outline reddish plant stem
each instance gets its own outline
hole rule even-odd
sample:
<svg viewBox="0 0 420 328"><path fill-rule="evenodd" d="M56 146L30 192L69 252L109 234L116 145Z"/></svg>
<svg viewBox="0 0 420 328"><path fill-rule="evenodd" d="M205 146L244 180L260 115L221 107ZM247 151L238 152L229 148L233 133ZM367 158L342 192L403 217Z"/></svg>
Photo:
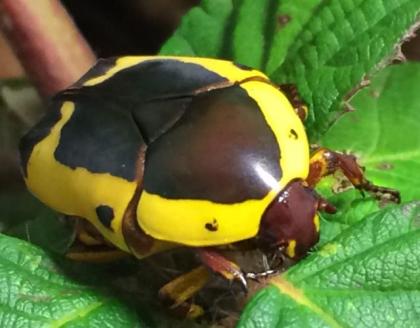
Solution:
<svg viewBox="0 0 420 328"><path fill-rule="evenodd" d="M71 18L58 0L0 0L0 24L19 58L29 77L34 83L40 93L44 97L49 97L67 87L79 78L96 60L94 53L78 30Z"/></svg>

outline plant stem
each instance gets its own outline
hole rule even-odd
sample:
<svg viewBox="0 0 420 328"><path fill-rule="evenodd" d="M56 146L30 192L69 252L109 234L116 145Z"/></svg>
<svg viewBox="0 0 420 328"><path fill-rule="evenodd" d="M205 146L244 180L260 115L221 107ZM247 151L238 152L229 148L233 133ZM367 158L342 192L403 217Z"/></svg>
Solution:
<svg viewBox="0 0 420 328"><path fill-rule="evenodd" d="M19 58L29 77L34 83L40 93L44 97L49 97L72 84L95 62L95 55L75 25L72 19L58 0L0 0L0 24Z"/></svg>

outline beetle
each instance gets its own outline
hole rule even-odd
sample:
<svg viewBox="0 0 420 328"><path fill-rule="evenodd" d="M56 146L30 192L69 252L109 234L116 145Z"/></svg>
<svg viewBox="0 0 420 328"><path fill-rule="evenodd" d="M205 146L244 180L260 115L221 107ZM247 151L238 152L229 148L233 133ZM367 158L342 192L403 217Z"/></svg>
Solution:
<svg viewBox="0 0 420 328"><path fill-rule="evenodd" d="M322 177L340 169L356 188L377 193L386 193L399 200L398 191L375 186L368 181L353 156L319 148L311 155L303 121L306 115L306 108L287 87L277 86L259 71L230 61L205 58L142 56L102 59L70 88L59 93L50 101L50 109L44 118L22 138L20 149L23 174L28 189L47 205L61 213L85 219L109 242L121 250L142 258L173 247L186 246L195 248L204 266L230 280L239 280L246 286L245 276L238 265L220 255L218 247L252 239L259 248L267 252L280 249L288 257L295 259L303 257L318 240L319 230L318 211L334 212L334 208L312 189ZM179 305L182 301L177 299L181 284L190 281L199 289L209 279L203 266L164 286L162 291Z"/></svg>

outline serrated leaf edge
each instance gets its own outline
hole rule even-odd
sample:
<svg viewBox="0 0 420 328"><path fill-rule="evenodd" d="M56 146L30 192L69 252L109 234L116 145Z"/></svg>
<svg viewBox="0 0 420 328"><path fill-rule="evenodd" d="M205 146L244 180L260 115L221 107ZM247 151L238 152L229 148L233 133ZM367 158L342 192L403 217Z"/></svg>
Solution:
<svg viewBox="0 0 420 328"><path fill-rule="evenodd" d="M339 109L330 111L331 118L326 131L322 134L325 134L328 130L340 117L344 115L348 112L355 111L351 103L352 98L356 95L362 90L370 86L370 82L374 77L377 74L384 69L392 64L396 59L402 62L406 61L405 57L401 49L403 44L416 36L415 31L420 28L419 16L417 16L416 21L408 28L406 32L399 40L395 45L393 51L387 56L386 56L361 77L360 81L350 90L346 93L343 94L343 101L337 105Z"/></svg>

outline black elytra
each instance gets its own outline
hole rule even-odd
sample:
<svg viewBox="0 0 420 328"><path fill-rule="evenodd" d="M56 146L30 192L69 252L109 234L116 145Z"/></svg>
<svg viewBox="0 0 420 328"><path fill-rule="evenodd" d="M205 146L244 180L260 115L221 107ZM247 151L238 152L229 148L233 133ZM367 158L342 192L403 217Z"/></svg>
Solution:
<svg viewBox="0 0 420 328"><path fill-rule="evenodd" d="M130 181L134 180L137 172L136 163L144 146L151 142L168 129L179 119L192 99L194 90L209 84L227 80L197 64L185 63L174 60L149 60L123 70L101 83L91 86L84 86L64 93L55 98L62 101L72 101L75 105L75 112L62 129L60 143L55 152L56 159L61 163L71 168L82 167L94 173L108 173ZM93 77L97 77L98 67L91 68ZM86 81L89 72L82 78Z"/></svg>
<svg viewBox="0 0 420 328"><path fill-rule="evenodd" d="M62 117L60 111L61 103L53 103L52 105L51 112L43 117L21 140L19 145L21 165L25 178L27 175L27 165L30 157L35 146L42 140L50 134L51 130L54 126Z"/></svg>
<svg viewBox="0 0 420 328"><path fill-rule="evenodd" d="M197 64L167 59L150 59L122 70L96 85L83 87L79 81L73 88L54 97L56 115L48 115L39 125L39 132L28 137L26 153L31 154L30 144L34 145L48 135L51 128L60 118L59 109L64 101L71 101L75 107L73 114L61 130L59 146L53 151L57 161L73 169L82 167L93 173L106 173L132 181L137 178L139 158L145 158L143 187L148 192L172 199L201 199L219 203L235 203L250 199L261 199L271 190L256 173L256 163L278 181L282 174L280 166L280 150L275 137L257 104L240 85L194 94L197 90L212 84L226 82L227 79ZM113 67L115 59L97 63L81 80L83 81L100 76Z"/></svg>
<svg viewBox="0 0 420 328"><path fill-rule="evenodd" d="M240 86L236 85L231 87L210 91L199 95L193 99L188 109L172 128L149 146L145 164L144 189L150 193L173 199L201 199L219 203L236 203L251 199L262 199L271 189L256 172L256 163L279 182L281 177L280 158L280 151L275 136L267 124L261 111L256 102Z"/></svg>

